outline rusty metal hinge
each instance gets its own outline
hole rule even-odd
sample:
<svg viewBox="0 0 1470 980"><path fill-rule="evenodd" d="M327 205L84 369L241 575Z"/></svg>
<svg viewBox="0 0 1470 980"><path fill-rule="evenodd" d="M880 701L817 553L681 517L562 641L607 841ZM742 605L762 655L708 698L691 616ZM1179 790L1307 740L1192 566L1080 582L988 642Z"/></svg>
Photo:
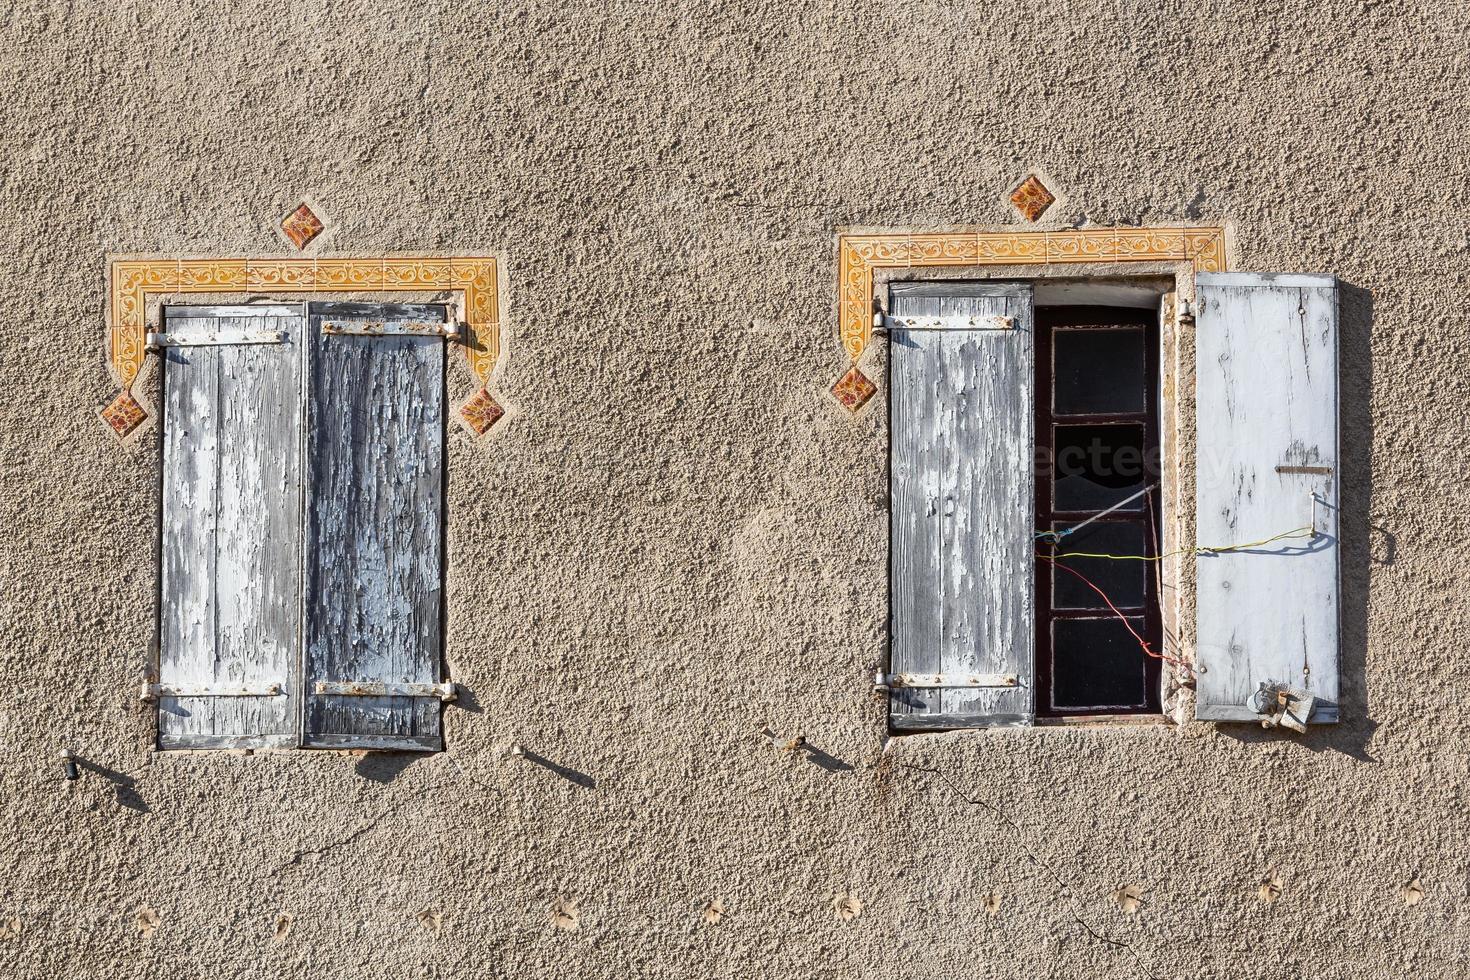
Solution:
<svg viewBox="0 0 1470 980"><path fill-rule="evenodd" d="M876 332L884 333L896 330L912 331L966 331L989 330L1013 330L1017 326L1014 316L990 314L985 315L903 316L885 315L881 317L881 325L875 322ZM880 319L875 315L875 321Z"/></svg>
<svg viewBox="0 0 1470 980"><path fill-rule="evenodd" d="M184 347L234 345L279 344L286 340L286 331L260 328L226 328L207 332L148 332L145 337L145 346L153 350L169 347Z"/></svg>
<svg viewBox="0 0 1470 980"><path fill-rule="evenodd" d="M316 681L312 692L319 695L353 697L436 697L443 701L451 701L457 698L456 685L450 681L438 684L422 683Z"/></svg>
<svg viewBox="0 0 1470 980"><path fill-rule="evenodd" d="M878 672L875 677L875 688L887 690L913 688L1012 688L1018 686L1018 677L1013 674L977 674L937 673L931 674L909 673L888 673Z"/></svg>
<svg viewBox="0 0 1470 980"><path fill-rule="evenodd" d="M283 695L283 686L279 683L249 686L212 684L144 683L140 697L144 701L152 701L162 697L275 697Z"/></svg>
<svg viewBox="0 0 1470 980"><path fill-rule="evenodd" d="M322 321L322 331L324 335L395 336L436 336L458 340L462 333L462 323L453 320L449 323L393 320L376 321L340 320L336 321Z"/></svg>

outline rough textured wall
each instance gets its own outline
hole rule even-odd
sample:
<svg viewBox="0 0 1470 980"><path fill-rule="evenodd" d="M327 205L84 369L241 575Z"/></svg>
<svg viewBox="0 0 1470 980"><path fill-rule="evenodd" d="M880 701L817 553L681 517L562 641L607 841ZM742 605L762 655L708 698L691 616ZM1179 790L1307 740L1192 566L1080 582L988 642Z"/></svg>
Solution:
<svg viewBox="0 0 1470 980"><path fill-rule="evenodd" d="M173 973L198 976L1461 977L1469 943L1463 573L1466 232L1466 9L1450 4L1289 0L1286 4L940 3L505 4L323 2L218 4L18 2L0 11L3 174L3 580L0 974L20 978ZM885 742L882 706L869 689L885 616L885 432L880 411L850 419L824 391L845 364L836 338L834 228L1014 223L1002 192L1035 167L1066 197L1042 223L1233 223L1237 269L1334 272L1353 287L1342 324L1345 724L1295 739L1208 725L958 733ZM275 222L305 193L324 206L334 251L498 250L507 274L506 358L495 384L515 411L483 444L450 438L449 671L472 695L445 714L450 752L429 758L152 753L153 722L135 697L153 616L156 453L120 449L93 413L113 395L101 352L106 253L279 253ZM753 731L806 734L822 763L784 756ZM64 783L56 752L69 745L86 761L81 780ZM548 912L560 897L576 904L577 930L557 930ZM1142 888L1143 907L1125 916L1109 896L1126 884ZM861 896L861 915L844 922L830 907L834 892ZM502 757L516 740L551 764ZM1399 887L1418 876L1425 900L1407 906ZM1273 868L1280 898L1257 897Z"/></svg>

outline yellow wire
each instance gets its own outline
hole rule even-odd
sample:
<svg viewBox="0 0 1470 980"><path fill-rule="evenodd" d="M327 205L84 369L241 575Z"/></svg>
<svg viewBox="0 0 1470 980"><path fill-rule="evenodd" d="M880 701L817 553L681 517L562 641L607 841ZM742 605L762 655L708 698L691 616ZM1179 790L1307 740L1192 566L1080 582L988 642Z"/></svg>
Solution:
<svg viewBox="0 0 1470 980"><path fill-rule="evenodd" d="M1253 549L1286 539L1310 538L1316 535L1314 529L1308 525L1256 542L1216 547L1183 548L1163 555L1155 556L1072 552L1041 556L1055 559L1068 558L1091 558L1123 560L1158 561L1177 555L1191 552L1217 554Z"/></svg>

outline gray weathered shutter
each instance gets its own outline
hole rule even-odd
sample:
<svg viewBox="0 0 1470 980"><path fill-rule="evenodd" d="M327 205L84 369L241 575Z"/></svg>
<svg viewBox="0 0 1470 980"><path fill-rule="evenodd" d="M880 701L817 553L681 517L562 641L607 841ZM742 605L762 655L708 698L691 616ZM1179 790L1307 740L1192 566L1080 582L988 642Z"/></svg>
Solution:
<svg viewBox="0 0 1470 980"><path fill-rule="evenodd" d="M162 748L276 747L294 745L297 689L292 676L299 650L301 493L299 444L302 430L300 342L304 326L304 308L294 306L172 307L164 310L163 360L161 580L158 684L159 741ZM280 333L280 342L259 342Z"/></svg>
<svg viewBox="0 0 1470 980"><path fill-rule="evenodd" d="M1028 724L1033 716L1032 670L1034 637L1033 328L1031 287L1023 284L912 283L891 286L890 347L891 608L890 719L894 728L915 729ZM925 679L955 686L925 686Z"/></svg>
<svg viewBox="0 0 1470 980"><path fill-rule="evenodd" d="M1197 718L1223 722L1261 719L1246 703L1263 682L1304 689L1317 698L1311 721L1328 723L1338 719L1338 389L1336 281L1319 275L1256 275L1231 273L1197 276L1197 542L1203 549L1258 542L1307 526L1315 535L1287 538L1244 551L1198 556Z"/></svg>
<svg viewBox="0 0 1470 980"><path fill-rule="evenodd" d="M441 749L441 703L431 690L440 681L445 340L431 325L444 323L446 310L439 306L391 306L341 303L311 305L307 437L307 496L304 744L315 747L426 750ZM414 324L430 325L424 334L398 333Z"/></svg>

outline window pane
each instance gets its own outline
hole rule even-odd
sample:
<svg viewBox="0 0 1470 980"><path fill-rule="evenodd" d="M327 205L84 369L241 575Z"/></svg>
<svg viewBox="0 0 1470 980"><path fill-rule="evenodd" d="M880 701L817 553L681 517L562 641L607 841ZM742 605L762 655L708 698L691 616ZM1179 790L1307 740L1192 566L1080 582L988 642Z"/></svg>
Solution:
<svg viewBox="0 0 1470 980"><path fill-rule="evenodd" d="M1115 617L1103 619L1059 619L1053 621L1053 709L1137 708L1146 705L1145 655L1136 640L1120 620ZM1129 619L1131 624L1141 635L1144 631L1143 619Z"/></svg>
<svg viewBox="0 0 1470 980"><path fill-rule="evenodd" d="M1142 412L1146 409L1144 332L1141 328L1125 329L1060 329L1054 330L1054 410L1057 414Z"/></svg>
<svg viewBox="0 0 1470 980"><path fill-rule="evenodd" d="M1095 558L1062 558L1059 564L1075 570L1098 587L1120 608L1143 607L1145 600L1145 584L1153 569L1152 562ZM1056 549L1056 553L1083 552L1123 555L1146 555L1147 530L1144 524L1100 521L1062 539ZM1077 576L1059 568L1053 568L1053 609L1106 608L1104 600ZM1054 525L1054 530L1069 526L1064 523Z"/></svg>
<svg viewBox="0 0 1470 980"><path fill-rule="evenodd" d="M1136 423L1106 425L1054 425L1055 475L1053 509L1057 511L1092 511L1103 510L1127 498L1158 478L1159 469L1156 451L1144 459L1144 428ZM1126 510L1137 511L1144 507L1144 497L1128 505Z"/></svg>

